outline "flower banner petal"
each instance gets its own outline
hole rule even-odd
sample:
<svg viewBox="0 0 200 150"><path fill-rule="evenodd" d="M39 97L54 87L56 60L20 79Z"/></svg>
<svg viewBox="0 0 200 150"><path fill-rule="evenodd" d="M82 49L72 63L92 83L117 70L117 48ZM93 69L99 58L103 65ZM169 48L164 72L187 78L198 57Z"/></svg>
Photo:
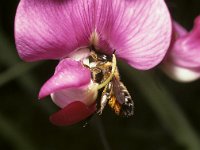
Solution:
<svg viewBox="0 0 200 150"><path fill-rule="evenodd" d="M171 32L172 28L170 15L166 6L165 2L162 0L114 0L110 1L106 0L101 0L97 2L101 7L98 14L98 18L96 22L97 27L97 31L100 35L100 46L105 48L105 40L110 46L106 48L110 51L111 54L115 50L117 56L129 63L133 67L140 69L149 69L153 67L159 63L163 58L169 46L171 38ZM101 44L102 40L102 46Z"/></svg>
<svg viewBox="0 0 200 150"><path fill-rule="evenodd" d="M139 69L148 69L158 64L164 56L169 45L171 36L171 21L169 13L164 1L165 0L93 0L41 0L21 0L17 12L15 24L15 35L17 48L20 56L24 59L30 61L44 59L52 59L61 58L66 56L75 49L93 44L91 41L95 41L99 50L109 54L116 50L116 55L127 62L132 66ZM92 35L97 35L94 39L90 40Z"/></svg>
<svg viewBox="0 0 200 150"><path fill-rule="evenodd" d="M77 88L88 85L90 83L91 77L90 70L84 67L80 62L72 60L68 58L66 58L61 61L56 68L55 73L42 87L39 94L39 98L42 98L52 93L54 93L61 90L69 88Z"/></svg>
<svg viewBox="0 0 200 150"><path fill-rule="evenodd" d="M21 58L27 61L34 61L44 59L57 59L62 58L66 56L71 52L77 48L88 45L90 30L91 30L85 21L83 17L88 15L84 14L79 15L79 11L80 12L87 8L81 8L78 10L77 6L78 0L71 0L73 1L65 0L21 0L18 7L15 20L15 36L17 49L19 54Z"/></svg>
<svg viewBox="0 0 200 150"><path fill-rule="evenodd" d="M200 16L195 19L195 23L193 29L187 34L178 38L174 44L174 45L172 48L171 53L172 59L175 64L179 66L188 68L200 71L198 68L200 67L200 29Z"/></svg>
<svg viewBox="0 0 200 150"><path fill-rule="evenodd" d="M89 107L84 104L84 103L77 101L68 105L59 111L50 116L50 121L54 124L59 126L63 126L70 125L77 123L85 119L91 115L96 111L96 107L97 106L93 105Z"/></svg>

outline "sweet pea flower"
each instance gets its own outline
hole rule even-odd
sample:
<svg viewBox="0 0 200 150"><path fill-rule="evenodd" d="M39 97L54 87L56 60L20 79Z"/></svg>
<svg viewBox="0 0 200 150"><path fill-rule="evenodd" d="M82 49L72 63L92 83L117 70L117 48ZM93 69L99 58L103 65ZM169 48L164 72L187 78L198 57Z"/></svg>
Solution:
<svg viewBox="0 0 200 150"><path fill-rule="evenodd" d="M189 32L176 22L173 23L173 33L174 35L170 49L168 53L164 62L163 66L162 66L164 71L168 76L177 81L184 82L189 82L194 81L200 78L200 16L198 16L195 20L193 29Z"/></svg>
<svg viewBox="0 0 200 150"><path fill-rule="evenodd" d="M90 69L84 66L82 62L90 53L91 45L97 51L107 55L111 55L114 49L117 58L126 62L131 66L137 69L144 70L150 69L160 63L165 55L170 43L171 33L171 22L168 10L163 0L21 0L17 10L15 22L15 34L16 46L20 57L26 61L36 61L48 59L54 59L60 61L57 66L54 74L42 87L39 93L40 99L50 95L54 103L62 109L50 116L50 120L53 124L60 125L71 125L87 118L96 111L96 100L98 93L98 84L93 82Z"/></svg>

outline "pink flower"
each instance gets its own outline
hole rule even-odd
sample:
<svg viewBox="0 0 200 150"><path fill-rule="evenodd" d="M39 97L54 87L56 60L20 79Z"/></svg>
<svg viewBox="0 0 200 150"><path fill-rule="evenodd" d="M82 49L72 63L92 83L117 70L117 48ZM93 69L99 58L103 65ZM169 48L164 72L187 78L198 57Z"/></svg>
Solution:
<svg viewBox="0 0 200 150"><path fill-rule="evenodd" d="M163 58L169 46L171 35L171 24L169 12L163 0L21 0L17 10L15 24L15 36L17 49L21 58L26 61L36 61L46 59L56 59L61 61L56 68L54 74L42 87L39 94L39 98L51 95L53 102L62 109L51 116L50 120L55 124L60 125L70 125L78 122L86 118L96 111L96 99L98 92L97 88L98 84L94 83L92 79L90 70L83 65L83 60L90 54L89 47L94 47L94 49L108 56L115 50L115 54L117 58L123 60L136 69L146 70L156 66Z"/></svg>
<svg viewBox="0 0 200 150"><path fill-rule="evenodd" d="M186 31L182 26L175 22L173 23L174 33L174 39L172 42L171 47L164 62L163 69L167 75L168 75L175 80L183 82L188 82L193 81L199 78L200 78L200 16L198 16L195 20L193 29L189 32Z"/></svg>

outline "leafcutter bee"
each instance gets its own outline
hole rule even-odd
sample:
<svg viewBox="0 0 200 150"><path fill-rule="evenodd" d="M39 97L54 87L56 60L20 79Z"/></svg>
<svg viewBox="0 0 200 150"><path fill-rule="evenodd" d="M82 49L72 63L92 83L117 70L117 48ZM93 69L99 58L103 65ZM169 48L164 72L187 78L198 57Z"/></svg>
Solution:
<svg viewBox="0 0 200 150"><path fill-rule="evenodd" d="M118 70L116 65L116 61L115 54L112 55L112 57L104 54L96 53L96 52L92 50L89 56L87 57L83 60L83 64L91 70L92 78L93 82L98 83L100 87L101 88L98 89L103 88L103 89L100 100L100 105L97 111L98 114L102 114L102 112L107 103L114 111L117 115L128 117L132 116L134 113L134 104L130 94L129 93L127 89L124 85L120 80L120 78Z"/></svg>

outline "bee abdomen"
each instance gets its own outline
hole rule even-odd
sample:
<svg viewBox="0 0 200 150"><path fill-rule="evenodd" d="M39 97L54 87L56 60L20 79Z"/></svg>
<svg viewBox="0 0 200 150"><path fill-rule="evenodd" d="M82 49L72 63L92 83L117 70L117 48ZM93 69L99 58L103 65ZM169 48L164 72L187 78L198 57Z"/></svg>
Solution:
<svg viewBox="0 0 200 150"><path fill-rule="evenodd" d="M129 117L133 115L134 115L134 104L131 96L127 89L123 84L122 81L120 85L120 86L123 97L123 99L124 99L121 107L121 111L120 113L122 116Z"/></svg>
<svg viewBox="0 0 200 150"><path fill-rule="evenodd" d="M122 106L121 111L121 115L128 117L135 115L134 114L134 107L132 99L127 99L127 102L123 103Z"/></svg>
<svg viewBox="0 0 200 150"><path fill-rule="evenodd" d="M121 104L117 101L115 96L112 96L110 100L108 101L108 105L114 110L117 115L120 115L121 109Z"/></svg>

